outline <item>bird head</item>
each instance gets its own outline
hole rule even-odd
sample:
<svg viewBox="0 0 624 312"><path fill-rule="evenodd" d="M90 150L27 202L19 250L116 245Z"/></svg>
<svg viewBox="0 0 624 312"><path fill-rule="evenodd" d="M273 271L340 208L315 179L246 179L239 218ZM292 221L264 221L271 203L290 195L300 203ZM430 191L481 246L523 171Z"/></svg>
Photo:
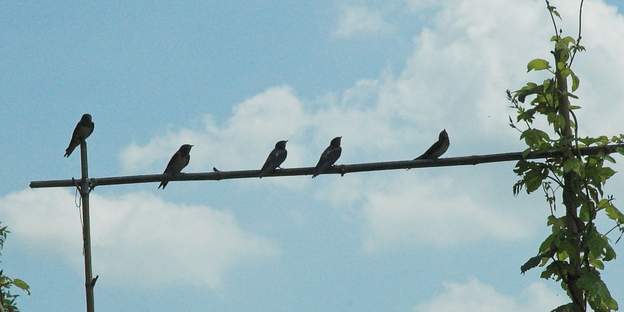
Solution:
<svg viewBox="0 0 624 312"><path fill-rule="evenodd" d="M330 145L334 147L340 147L341 141L341 137L334 137L336 138L332 139Z"/></svg>
<svg viewBox="0 0 624 312"><path fill-rule="evenodd" d="M86 113L84 114L83 114L81 118L81 122L91 122L92 120L92 116L90 114Z"/></svg>
<svg viewBox="0 0 624 312"><path fill-rule="evenodd" d="M440 132L439 137L440 140L447 138L445 139L448 139L448 135L446 131L446 129L444 129Z"/></svg>
<svg viewBox="0 0 624 312"><path fill-rule="evenodd" d="M189 154L191 149L194 146L189 144L185 144L181 146L179 150L180 150L181 153L185 155Z"/></svg>
<svg viewBox="0 0 624 312"><path fill-rule="evenodd" d="M285 149L286 147L286 143L289 141L285 140L280 140L282 141L278 141L275 145L275 148L278 149Z"/></svg>

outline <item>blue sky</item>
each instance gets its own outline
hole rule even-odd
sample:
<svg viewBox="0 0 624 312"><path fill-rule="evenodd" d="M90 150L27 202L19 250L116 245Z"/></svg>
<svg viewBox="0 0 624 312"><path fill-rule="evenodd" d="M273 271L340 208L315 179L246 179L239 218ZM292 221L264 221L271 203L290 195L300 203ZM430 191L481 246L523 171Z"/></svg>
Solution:
<svg viewBox="0 0 624 312"><path fill-rule="evenodd" d="M343 163L417 157L445 127L452 138L448 156L521 150L516 132L506 126L508 111L503 90L540 77L524 73L528 59L548 55L549 21L541 1L479 0L478 11L473 1L392 0L388 1L244 2L187 1L182 4L151 1L83 3L0 2L0 65L0 112L3 171L0 186L0 219L12 229L3 257L3 269L30 282L34 294L19 298L24 311L82 311L84 305L80 223L72 190L26 190L29 180L79 177L79 157L62 158L72 129L82 113L91 112L97 128L89 140L91 176L160 172L180 143L195 144L187 171L258 168L278 139L289 139L286 167L312 165L333 136L343 135ZM431 169L332 176L230 181L172 183L162 192L153 184L96 188L92 201L94 273L100 275L95 294L97 310L144 311L251 311L456 311L462 308L520 311L548 309L565 299L555 282L539 280L539 271L519 275L519 266L535 252L545 234L546 207L541 195L512 197L512 162L473 167ZM622 3L587 0L583 39L588 50L576 62L581 79L581 131L587 135L621 133L623 63L620 58L624 52ZM615 298L624 303L623 268L616 260L605 274ZM566 19L565 30L575 30L574 5L560 1L560 10ZM617 174L610 188L617 198L624 181Z"/></svg>

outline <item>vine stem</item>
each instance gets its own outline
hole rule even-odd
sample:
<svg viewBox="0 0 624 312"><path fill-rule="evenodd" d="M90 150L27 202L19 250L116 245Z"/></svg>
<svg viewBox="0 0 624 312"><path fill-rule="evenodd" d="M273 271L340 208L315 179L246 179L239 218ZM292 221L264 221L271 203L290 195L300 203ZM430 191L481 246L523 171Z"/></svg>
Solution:
<svg viewBox="0 0 624 312"><path fill-rule="evenodd" d="M580 4L579 13L579 18L578 16L579 21L578 30L578 34L576 42L576 48L575 48L571 57L570 62L568 67L572 68L571 67L579 47L580 47L580 43L582 38L581 34L582 28L582 12L583 8L584 0L581 0Z"/></svg>
<svg viewBox="0 0 624 312"><path fill-rule="evenodd" d="M549 0L545 0L553 25L555 31L555 35L559 38L559 32L554 18L553 11L552 13L553 8L550 4Z"/></svg>

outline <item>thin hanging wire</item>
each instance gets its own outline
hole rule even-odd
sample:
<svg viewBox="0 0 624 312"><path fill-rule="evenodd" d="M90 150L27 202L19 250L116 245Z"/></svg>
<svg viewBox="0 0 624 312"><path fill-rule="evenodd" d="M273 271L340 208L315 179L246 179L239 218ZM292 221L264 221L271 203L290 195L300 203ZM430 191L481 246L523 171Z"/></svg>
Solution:
<svg viewBox="0 0 624 312"><path fill-rule="evenodd" d="M84 225L82 213L82 201L77 199L78 198L79 188L77 185L75 189L74 203L79 213L79 217L81 226L81 230L83 233L83 237L84 235ZM85 253L84 246L83 244L83 246L83 257ZM81 199L82 198L82 194L80 194Z"/></svg>

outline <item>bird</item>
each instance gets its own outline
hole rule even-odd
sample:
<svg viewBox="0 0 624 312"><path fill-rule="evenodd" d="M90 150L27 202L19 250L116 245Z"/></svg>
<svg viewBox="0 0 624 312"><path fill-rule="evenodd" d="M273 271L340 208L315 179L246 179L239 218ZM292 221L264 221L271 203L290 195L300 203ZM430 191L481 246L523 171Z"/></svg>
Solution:
<svg viewBox="0 0 624 312"><path fill-rule="evenodd" d="M164 189L168 183L170 178L180 173L183 168L187 166L190 160L190 151L193 145L187 144L183 144L178 150L171 158L166 168L163 173L163 177L158 189L162 188Z"/></svg>
<svg viewBox="0 0 624 312"><path fill-rule="evenodd" d="M67 148L66 148L64 157L69 157L76 147L81 144L84 140L90 136L94 129L94 124L92 120L92 116L87 113L82 115L80 121L76 125L73 131L71 139Z"/></svg>
<svg viewBox="0 0 624 312"><path fill-rule="evenodd" d="M287 152L286 147L287 140L279 140L275 145L274 149L270 153L260 171L259 178L261 178L265 175L272 172L282 164L285 160L287 156Z"/></svg>
<svg viewBox="0 0 624 312"><path fill-rule="evenodd" d="M431 145L427 151L420 156L413 160L424 159L437 159L446 152L449 147L450 143L448 134L444 128L439 134L438 141Z"/></svg>
<svg viewBox="0 0 624 312"><path fill-rule="evenodd" d="M341 154L342 149L340 145L341 143L341 137L336 137L332 139L330 145L325 149L320 158L317 164L313 170L312 178L313 178L324 172L329 168L337 161Z"/></svg>

